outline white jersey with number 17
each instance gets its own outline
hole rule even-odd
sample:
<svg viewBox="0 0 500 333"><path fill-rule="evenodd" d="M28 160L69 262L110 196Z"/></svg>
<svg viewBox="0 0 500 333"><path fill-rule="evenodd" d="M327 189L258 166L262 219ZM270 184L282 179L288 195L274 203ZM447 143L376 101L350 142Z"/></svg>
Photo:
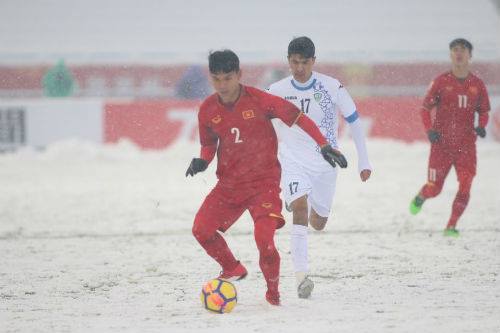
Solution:
<svg viewBox="0 0 500 333"><path fill-rule="evenodd" d="M349 124L354 123L359 117L354 103L349 94L339 81L329 76L313 71L311 78L305 83L299 83L290 76L271 85L268 89L270 93L281 97L293 103L304 112L307 116L313 120L332 147L338 148L337 136L338 132L338 120L339 112ZM293 160L310 170L320 172L328 170L331 166L321 156L318 145L301 129L297 126L288 127L273 121L279 139L280 155ZM357 144L360 169L371 169L364 143L364 138L361 133L362 146L360 150Z"/></svg>

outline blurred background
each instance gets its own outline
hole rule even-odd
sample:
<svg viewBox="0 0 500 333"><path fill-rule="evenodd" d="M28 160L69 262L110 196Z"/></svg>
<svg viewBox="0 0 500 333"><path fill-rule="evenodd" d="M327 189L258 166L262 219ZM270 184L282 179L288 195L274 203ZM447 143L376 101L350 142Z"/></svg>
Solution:
<svg viewBox="0 0 500 333"><path fill-rule="evenodd" d="M207 76L207 56L210 50L230 48L240 56L244 83L264 89L271 83L289 74L286 58L287 45L293 37L307 35L315 42L317 51L316 70L338 78L352 94L363 117L367 136L412 142L425 139L418 113L423 95L433 78L450 68L448 44L453 38L464 37L474 44L472 70L484 80L490 94L492 109L488 140L500 140L500 0L382 1L359 0L345 1L322 0L300 1L237 1L223 0L212 2L191 0L177 1L144 0L74 1L51 0L27 1L1 0L0 8L0 151L11 151L21 146L44 147L51 143L71 138L98 143L114 143L126 138L144 149L163 149L179 141L196 140L196 111L201 99L212 93Z"/></svg>

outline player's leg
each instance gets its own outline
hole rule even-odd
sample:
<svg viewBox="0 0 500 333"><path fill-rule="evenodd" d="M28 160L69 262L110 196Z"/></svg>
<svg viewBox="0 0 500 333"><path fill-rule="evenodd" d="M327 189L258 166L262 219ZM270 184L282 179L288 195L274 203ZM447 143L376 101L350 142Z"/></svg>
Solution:
<svg viewBox="0 0 500 333"><path fill-rule="evenodd" d="M274 236L279 220L274 217L260 217L255 223L254 235L256 244L259 251L259 264L267 285L266 298L268 302L274 305L279 305L280 301L279 288L280 258L274 242Z"/></svg>
<svg viewBox="0 0 500 333"><path fill-rule="evenodd" d="M462 151L457 156L455 163L455 167L459 184L459 188L453 202L451 215L445 230L445 235L454 236L458 236L458 232L456 229L456 225L458 220L461 216L466 208L470 198L470 192L473 180L476 173L476 152L475 145L470 147L462 147Z"/></svg>
<svg viewBox="0 0 500 333"><path fill-rule="evenodd" d="M328 216L322 216L318 213L316 211L313 207L310 214L309 219L311 225L315 230L320 231L324 229L328 220Z"/></svg>
<svg viewBox="0 0 500 333"><path fill-rule="evenodd" d="M225 231L240 217L245 208L234 208L226 203L226 198L219 187L215 187L212 191L206 198L196 215L192 229L192 232L194 236L207 253L210 256L220 264L222 268L221 276L232 272L238 275L237 277L242 278L246 275L246 270L234 256L219 231ZM222 276L228 279L229 276Z"/></svg>
<svg viewBox="0 0 500 333"><path fill-rule="evenodd" d="M435 144L431 144L431 152L429 157L428 168L427 183L423 186L418 194L414 198L410 204L410 210L411 214L415 215L419 213L425 200L435 197L441 192L444 182L451 168L453 161L453 156L441 148L441 145Z"/></svg>
<svg viewBox="0 0 500 333"><path fill-rule="evenodd" d="M314 229L319 231L324 229L328 220L330 213L336 188L337 169L332 169L327 172L321 173L322 174L311 175L312 187L308 200L310 206L309 223Z"/></svg>
<svg viewBox="0 0 500 333"><path fill-rule="evenodd" d="M296 275L297 287L306 279L309 271L308 264L308 218L309 214L308 195L311 190L311 183L309 178L301 166L291 161L285 161L282 163L283 167L282 185L285 202L288 202L292 211L293 221L290 238L291 251L293 267ZM299 293L299 296L303 294Z"/></svg>
<svg viewBox="0 0 500 333"><path fill-rule="evenodd" d="M279 288L280 257L274 242L274 235L276 230L282 227L285 223L284 219L281 214L282 204L279 194L280 190L278 184L269 186L266 184L262 186L264 191L252 198L249 204L249 210L254 222L254 235L259 254L259 263L267 285L266 300L273 305L279 305L280 301Z"/></svg>
<svg viewBox="0 0 500 333"><path fill-rule="evenodd" d="M335 191L337 171L335 168L327 172L318 174L308 174L312 189L307 197L307 206L309 209L309 224L316 230L323 230L327 222L331 207ZM297 290L299 298L309 298L314 288L314 283L307 274L309 270L307 263L307 251L306 256L302 259L305 263L303 270L296 270ZM298 255L296 259L301 259ZM298 264L295 266L301 268ZM306 251L307 249L307 242L306 244ZM292 248L292 255L293 253L293 246Z"/></svg>
<svg viewBox="0 0 500 333"><path fill-rule="evenodd" d="M291 234L291 249L292 261L295 273L296 279L297 293L300 298L308 298L311 294L314 287L314 283L308 276L309 271L308 258L308 217L310 209L309 210L308 195L302 195L302 196L294 200L291 205L293 216L293 222Z"/></svg>
<svg viewBox="0 0 500 333"><path fill-rule="evenodd" d="M290 237L291 252L293 267L298 279L302 280L307 275L308 269L308 208L307 195L303 195L291 202L291 206L293 217L293 222Z"/></svg>

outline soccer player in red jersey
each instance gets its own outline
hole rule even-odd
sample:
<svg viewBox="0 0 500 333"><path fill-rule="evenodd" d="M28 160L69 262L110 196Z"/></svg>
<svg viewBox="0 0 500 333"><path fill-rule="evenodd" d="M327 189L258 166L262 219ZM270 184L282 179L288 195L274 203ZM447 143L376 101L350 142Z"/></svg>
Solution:
<svg viewBox="0 0 500 333"><path fill-rule="evenodd" d="M428 138L431 143L431 149L428 166L428 178L427 182L410 204L410 211L413 215L418 213L426 199L435 197L441 192L445 179L453 165L455 168L459 184L459 189L453 202L451 215L443 235L456 237L460 234L456 228L457 221L464 211L469 201L472 182L476 172L476 136L485 137L486 133L485 129L488 121L488 113L490 109L488 94L483 81L469 71L469 65L473 47L469 41L460 38L452 41L449 46L452 66L451 71L442 74L433 81L423 103L421 114ZM436 108L435 116L432 120L431 111ZM475 113L478 113L478 122L475 126Z"/></svg>
<svg viewBox="0 0 500 333"><path fill-rule="evenodd" d="M307 133L322 147L321 154L333 167L337 164L343 167L347 166L347 162L342 154L331 147L314 123L290 102L252 87L240 84L241 73L237 55L228 49L209 53L209 67L211 82L216 93L206 98L200 107L198 117L201 148L200 158L193 158L186 172L186 177L204 171L217 153L217 172L218 182L205 199L195 217L192 231L194 236L207 253L222 266L221 279L242 279L248 274L243 264L235 258L221 234L230 228L247 208L254 221L254 236L260 257L259 264L267 284L266 300L273 305L280 305L279 281L280 257L274 243L275 230L281 228L285 222L281 213L282 203L279 196L281 169L277 157L277 138L271 120L277 117L289 126L297 125Z"/></svg>

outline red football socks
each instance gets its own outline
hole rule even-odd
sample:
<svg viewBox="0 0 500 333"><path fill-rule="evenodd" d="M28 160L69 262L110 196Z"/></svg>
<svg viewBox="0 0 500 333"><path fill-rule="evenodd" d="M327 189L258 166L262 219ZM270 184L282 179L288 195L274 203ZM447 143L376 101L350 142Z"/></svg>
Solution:
<svg viewBox="0 0 500 333"><path fill-rule="evenodd" d="M430 183L426 183L421 190L419 195L424 199L436 197L440 192L441 192L443 183L438 184Z"/></svg>
<svg viewBox="0 0 500 333"><path fill-rule="evenodd" d="M268 290L272 290L274 292L278 293L280 264L280 257L274 243L274 235L277 224L276 218L266 217L255 222L255 230L254 234L256 243L260 254L259 264L267 284Z"/></svg>
<svg viewBox="0 0 500 333"><path fill-rule="evenodd" d="M460 217L463 213L468 203L470 196L471 195L467 194L457 193L452 206L452 211L451 216L448 223L447 228L455 228L457 222Z"/></svg>
<svg viewBox="0 0 500 333"><path fill-rule="evenodd" d="M232 253L223 237L217 232L210 238L205 240L199 238L195 236L200 244L205 250L209 256L210 256L219 263L224 271L229 271L234 269L238 265L238 261L237 261Z"/></svg>

